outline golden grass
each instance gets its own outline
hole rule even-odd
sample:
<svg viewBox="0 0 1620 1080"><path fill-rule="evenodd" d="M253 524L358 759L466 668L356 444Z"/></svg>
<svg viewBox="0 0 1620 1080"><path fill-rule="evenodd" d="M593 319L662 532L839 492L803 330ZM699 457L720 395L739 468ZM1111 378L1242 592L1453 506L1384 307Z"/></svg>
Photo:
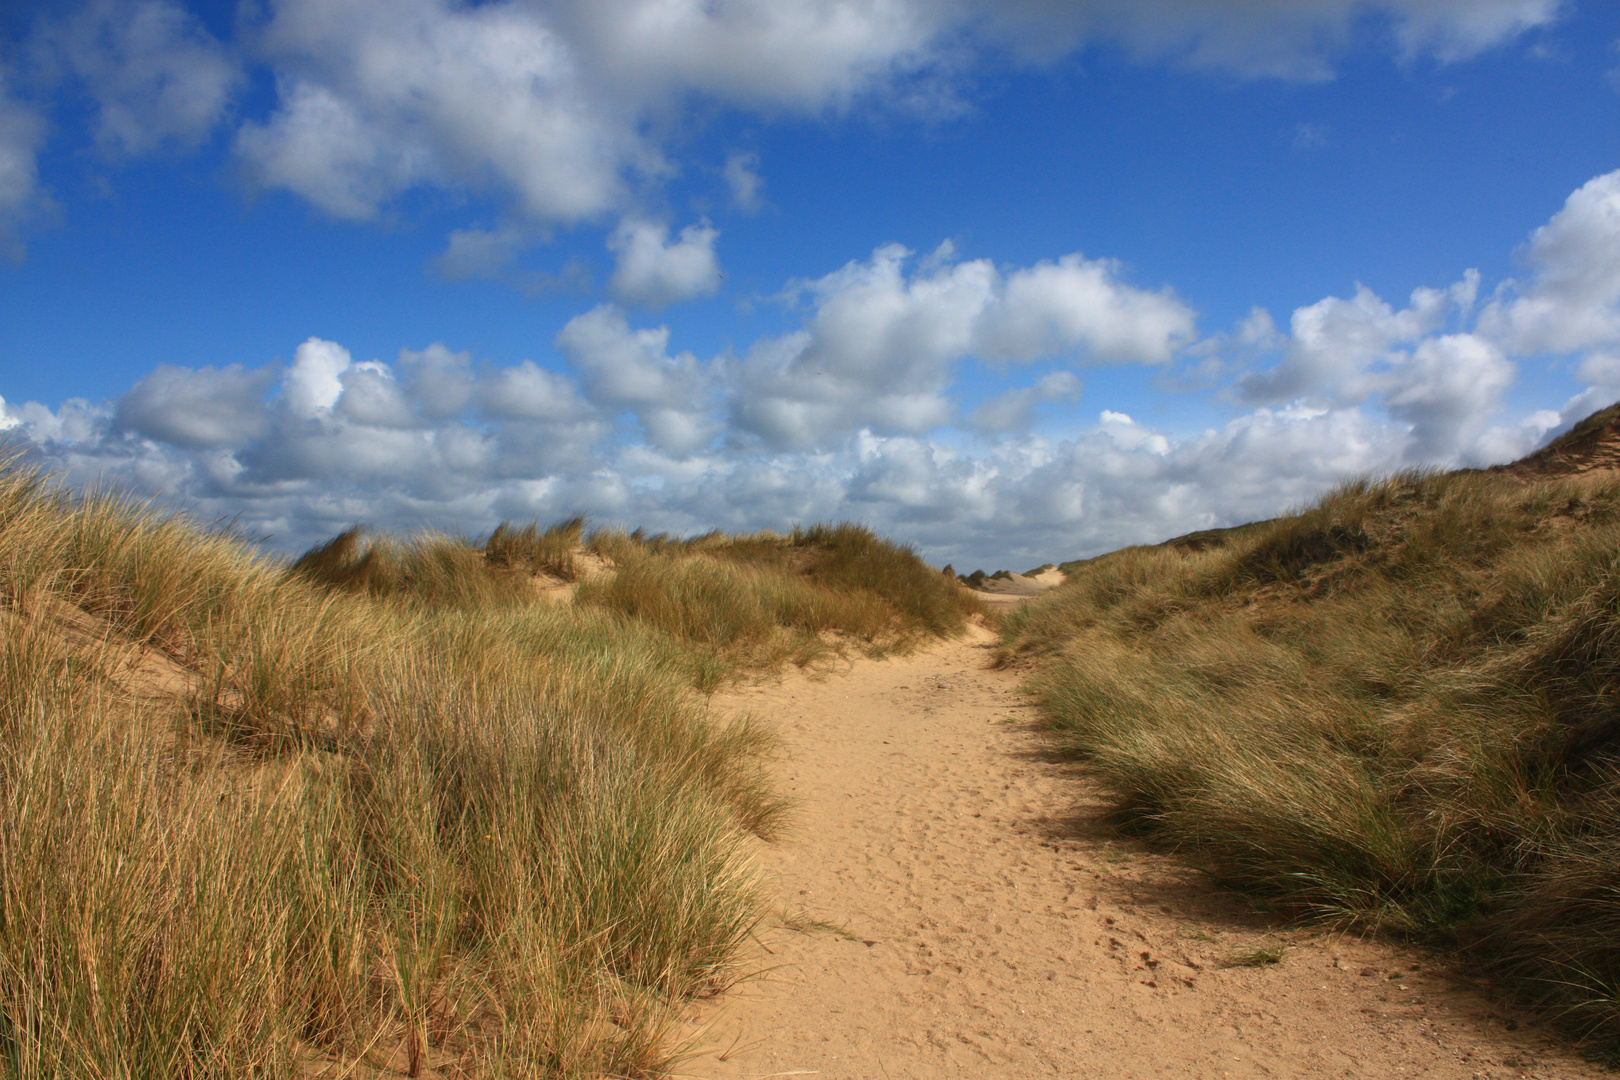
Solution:
<svg viewBox="0 0 1620 1080"><path fill-rule="evenodd" d="M240 543L106 495L72 498L14 462L0 470L0 1055L3 1077L220 1077L454 1071L493 1076L624 1076L656 1072L678 1052L669 1035L682 1002L737 979L736 954L763 909L744 841L777 828L784 806L765 781L760 759L773 738L756 719L713 719L691 689L749 664L796 658L820 635L841 631L876 649L959 628L969 606L905 593L930 572L913 555L851 527L695 544L624 540L620 573L635 589L602 586L572 607L539 601L529 575L568 576L583 524L499 529L481 545L433 535L408 542L347 532L286 567Z"/></svg>
<svg viewBox="0 0 1620 1080"><path fill-rule="evenodd" d="M1480 473L1411 473L1348 485L1298 514L1181 544L1129 549L1070 566L1065 585L1004 618L1005 657L1037 660L1031 684L1061 744L1086 757L1113 792L1120 820L1285 911L1413 935L1508 976L1513 987L1612 1047L1620 1044L1620 725L1620 486L1613 477L1522 482Z"/></svg>
<svg viewBox="0 0 1620 1080"><path fill-rule="evenodd" d="M603 531L590 536L590 548L616 565L615 573L582 583L575 594L579 603L600 606L657 628L694 647L709 663L699 682L706 687L740 666L772 666L785 661L807 664L853 645L869 655L910 648L924 638L959 633L969 617L984 611L977 601L943 574L926 566L910 548L897 546L860 525L844 524L798 529L787 535L768 533L734 537L716 533L682 541Z"/></svg>

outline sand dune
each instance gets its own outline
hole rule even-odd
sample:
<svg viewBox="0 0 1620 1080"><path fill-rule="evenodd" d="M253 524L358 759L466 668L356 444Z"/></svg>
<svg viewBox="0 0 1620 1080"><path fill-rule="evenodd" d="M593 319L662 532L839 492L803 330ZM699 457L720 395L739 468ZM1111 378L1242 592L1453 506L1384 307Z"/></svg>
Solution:
<svg viewBox="0 0 1620 1080"><path fill-rule="evenodd" d="M969 640L940 644L909 658L857 662L845 672L818 681L801 674L720 695L716 708L756 712L778 726L787 746L776 767L781 786L801 803L790 838L757 852L778 889L778 916L762 929L755 964L762 974L692 1015L702 1050L681 1068L687 1076L715 1078L808 1076L854 1080L944 1077L1586 1077L1600 1072L1415 951L1272 923L1166 857L1151 854L1107 831L1080 767L1048 758L1012 674L985 669L991 634L979 628ZM1265 949L1281 961L1258 967L1226 966Z"/></svg>
<svg viewBox="0 0 1620 1080"><path fill-rule="evenodd" d="M1046 592L1062 583L1064 576L1058 569L1049 569L1032 576L1014 574L1009 578L988 578L979 586L971 590L980 601L996 607L1020 603L1029 598Z"/></svg>

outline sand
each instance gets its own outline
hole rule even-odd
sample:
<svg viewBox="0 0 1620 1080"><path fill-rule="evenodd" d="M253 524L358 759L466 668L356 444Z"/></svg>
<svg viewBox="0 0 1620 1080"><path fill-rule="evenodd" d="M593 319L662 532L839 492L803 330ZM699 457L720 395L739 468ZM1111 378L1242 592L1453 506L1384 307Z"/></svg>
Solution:
<svg viewBox="0 0 1620 1080"><path fill-rule="evenodd" d="M1045 592L1062 583L1064 576L1061 571L1054 568L1032 576L1014 574L1009 578L988 578L977 588L969 590L983 603L994 609L1024 602L1029 598Z"/></svg>
<svg viewBox="0 0 1620 1080"><path fill-rule="evenodd" d="M1100 823L1102 804L1080 766L1047 756L1015 675L985 668L992 634L977 628L969 639L934 646L909 658L855 662L847 671L818 679L799 673L716 697L716 709L753 712L775 723L786 744L775 766L781 787L798 800L796 823L786 839L759 847L757 856L774 887L778 914L760 929L754 977L691 1016L700 1051L677 1070L709 1079L807 1076L867 1080L945 1077L1589 1077L1600 1073L1527 1019L1494 1006L1480 990L1419 951L1275 923L1164 856L1114 835ZM1281 962L1261 967L1222 966L1247 952L1281 947Z"/></svg>

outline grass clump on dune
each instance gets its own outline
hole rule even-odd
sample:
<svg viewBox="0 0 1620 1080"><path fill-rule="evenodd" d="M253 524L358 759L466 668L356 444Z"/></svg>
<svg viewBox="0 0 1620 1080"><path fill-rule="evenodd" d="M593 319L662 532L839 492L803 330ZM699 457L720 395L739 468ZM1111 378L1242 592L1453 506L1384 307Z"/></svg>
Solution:
<svg viewBox="0 0 1620 1080"><path fill-rule="evenodd" d="M786 662L807 665L856 647L869 656L911 648L923 640L960 633L970 617L983 612L980 604L949 577L928 567L910 547L893 543L856 524L818 525L783 535L770 532L737 536L716 532L685 539L601 529L585 537L583 519L574 518L547 529L503 523L481 543L427 532L407 540L350 529L303 554L290 568L298 578L339 591L389 599L414 608L456 607L486 610L534 603L533 577L578 582L571 595L575 605L608 613L659 639L700 689L708 691L746 669L772 669ZM601 571L581 577L580 557L599 559Z"/></svg>
<svg viewBox="0 0 1620 1080"><path fill-rule="evenodd" d="M15 464L0 471L0 1039L0 1076L138 1077L477 1072L490 1075L635 1075L668 1063L670 1026L684 1000L726 985L762 902L742 845L750 832L770 833L781 810L759 767L771 737L753 720L716 721L691 693L692 661L670 635L593 607L543 604L513 567L541 563L542 546L520 532L504 559L454 540L327 547L323 574L358 565L343 589L311 582L313 558L296 574L238 542L106 496L72 498Z"/></svg>
<svg viewBox="0 0 1620 1080"><path fill-rule="evenodd" d="M683 541L606 531L591 535L590 547L615 565L615 572L584 582L576 593L579 603L603 607L666 632L705 651L719 673L743 665L772 665L788 660L803 664L836 651L841 641L851 641L870 655L907 648L926 638L958 633L981 606L951 578L929 567L909 548L884 540L862 525L840 524L798 529L787 535L765 533L735 537L714 533Z"/></svg>
<svg viewBox="0 0 1620 1080"><path fill-rule="evenodd" d="M1113 793L1121 821L1177 848L1222 878L1292 912L1390 930L1461 951L1586 1033L1620 1047L1620 643L1620 481L1610 476L1521 481L1480 473L1412 473L1346 485L1302 513L1180 543L1128 550L1070 565L1067 584L1005 618L1006 655L1038 658L1031 684L1059 740L1088 759Z"/></svg>

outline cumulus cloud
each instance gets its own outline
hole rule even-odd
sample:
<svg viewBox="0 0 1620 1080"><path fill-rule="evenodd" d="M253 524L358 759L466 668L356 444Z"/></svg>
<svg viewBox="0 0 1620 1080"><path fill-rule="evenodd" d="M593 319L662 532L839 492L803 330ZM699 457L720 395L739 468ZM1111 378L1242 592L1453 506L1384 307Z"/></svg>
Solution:
<svg viewBox="0 0 1620 1080"><path fill-rule="evenodd" d="M1523 453L1551 428L1541 421L1505 425L1491 422L1517 372L1516 357L1575 356L1575 376L1587 386L1557 412L1564 425L1620 397L1620 234L1620 170L1593 178L1569 196L1562 208L1530 236L1524 255L1533 272L1527 281L1504 281L1481 308L1478 304L1480 278L1474 270L1446 289L1419 288L1400 310L1360 285L1351 297L1329 297L1294 311L1286 334L1278 334L1268 316L1253 315L1237 333L1202 343L1202 351L1273 350L1281 355L1276 364L1247 372L1234 387L1239 400L1272 404L1295 401L1332 410L1372 405L1407 427L1410 460L1438 463L1493 461Z"/></svg>
<svg viewBox="0 0 1620 1080"><path fill-rule="evenodd" d="M974 409L969 418L969 426L987 435L1026 430L1033 424L1036 406L1042 403L1079 399L1082 389L1081 380L1071 372L1059 371L1046 375L1033 386L1008 391L985 402Z"/></svg>
<svg viewBox="0 0 1620 1080"><path fill-rule="evenodd" d="M1402 361L1402 347L1418 341L1471 309L1478 289L1478 272L1471 271L1448 289L1421 287L1413 291L1407 307L1397 310L1364 286L1358 285L1352 298L1330 297L1296 310L1290 319L1290 331L1283 343L1284 360L1274 368L1244 376L1239 390L1247 400L1277 402L1305 395L1342 405L1363 400L1377 385L1376 371ZM1238 335L1248 343L1259 344L1275 340L1269 313L1253 312Z"/></svg>
<svg viewBox="0 0 1620 1080"><path fill-rule="evenodd" d="M1431 463L1451 463L1462 451L1473 450L1472 439L1498 410L1503 394L1516 376L1516 368L1493 343L1471 334L1450 334L1424 340L1413 352L1410 360L1393 369L1380 394L1389 415L1410 425L1411 443L1407 452L1410 458Z"/></svg>
<svg viewBox="0 0 1620 1080"><path fill-rule="evenodd" d="M238 364L222 368L187 369L170 364L160 364L119 399L114 414L115 428L187 448L219 448L246 444L262 433L265 423L264 398L279 373L273 366L251 371Z"/></svg>
<svg viewBox="0 0 1620 1080"><path fill-rule="evenodd" d="M741 385L733 406L734 422L774 444L804 447L866 427L886 434L920 434L949 420L953 408L944 395L959 361L970 355L993 361L1025 361L1057 355L1078 363L1164 361L1192 336L1194 313L1167 291L1145 291L1119 281L1117 264L1074 256L1004 273L987 260L956 262L947 245L911 273L905 267L911 252L891 244L814 282L800 283L795 292L812 298L816 309L803 330L755 343L743 360Z"/></svg>
<svg viewBox="0 0 1620 1080"><path fill-rule="evenodd" d="M39 187L37 156L46 134L46 123L38 111L10 94L8 70L0 63L0 258L20 262L25 250L20 237L20 227L44 202Z"/></svg>
<svg viewBox="0 0 1620 1080"><path fill-rule="evenodd" d="M608 283L608 291L621 302L659 309L676 302L715 294L719 288L721 275L714 247L719 232L706 222L686 227L672 243L667 225L627 218L608 239L608 248L617 254L616 268Z"/></svg>
<svg viewBox="0 0 1620 1080"><path fill-rule="evenodd" d="M949 110L976 57L1011 51L1029 61L1052 62L1095 42L1119 42L1144 60L1173 59L1241 77L1330 78L1337 52L1360 37L1391 41L1400 57L1460 61L1554 21L1559 0L1231 0L1217 5L1194 0L943 0L486 0L269 0L234 43L216 41L179 0L81 0L64 14L38 21L28 56L83 85L96 105L95 138L102 151L123 157L201 144L225 122L253 73L274 84L272 105L236 127L234 151L250 186L289 191L336 218L376 220L405 192L421 188L492 194L517 227L454 232L436 267L446 277L503 279L542 292L556 280L512 272L514 257L554 226L636 216L663 180L679 171L672 135L694 104L770 117L864 108ZM648 225L621 228L620 301L653 306L713 291L712 241L702 225L655 244ZM7 96L0 71L0 243L18 255L17 224L39 201L35 162L46 128L36 111ZM755 154L731 153L719 175L734 208L757 211L764 182ZM1086 268L1058 266L1032 274L1029 290L1079 288ZM1040 340L1041 326L1008 327L1008 342Z"/></svg>
<svg viewBox="0 0 1620 1080"><path fill-rule="evenodd" d="M496 372L479 385L480 406L486 415L499 420L534 421L569 423L587 419L593 411L583 399L573 381L560 374L540 367L532 361L525 361L516 366Z"/></svg>
<svg viewBox="0 0 1620 1080"><path fill-rule="evenodd" d="M270 117L243 125L236 147L250 175L262 186L290 189L338 218L369 219L397 194L418 185L495 189L531 221L570 224L629 208L634 182L669 174L659 129L693 100L764 115L846 110L863 101L896 108L949 108L954 83L976 51L1011 49L1028 60L1050 62L1096 41L1117 41L1148 61L1168 57L1242 76L1311 80L1330 78L1335 57L1369 21L1387 23L1400 56L1460 61L1555 19L1559 0L1324 0L1205 3L1194 0L997 0L845 0L561 0L543 5L515 0L275 0L256 45L276 74L278 103ZM731 154L722 173L736 207L757 209L762 181L753 154Z"/></svg>
<svg viewBox="0 0 1620 1080"><path fill-rule="evenodd" d="M1155 292L1125 286L1118 280L1119 264L1111 260L1087 260L1073 253L1053 263L1044 263L1008 274L1000 301L985 312L976 352L991 359L1025 360L1081 348L1097 362L1166 363L1178 347L1189 343L1194 333L1194 313L1167 290Z"/></svg>
<svg viewBox="0 0 1620 1080"><path fill-rule="evenodd" d="M1391 469L1406 462L1407 424L1359 409L1259 408L1201 433L1172 437L1113 409L1058 441L1024 434L970 454L946 438L860 431L812 452L706 443L691 452L664 453L653 431L647 443L619 439L569 376L528 364L480 372L441 346L440 360L472 378L469 414L430 421L419 405L431 392L405 374L411 362L351 364L334 374L340 391L331 399L333 364L309 365L302 402L289 399L292 368L278 374L280 394L246 395L220 371L189 380L173 375L152 379L113 411L73 401L55 412L36 405L5 406L5 414L43 458L75 479L101 478L185 504L206 517L231 517L289 550L315 542L356 521L409 530L429 524L478 532L507 517L551 519L573 513L681 532L712 528L751 529L854 517L920 545L934 561L995 567L1078 556L1197 529L1250 521L1304 501L1345 476ZM637 354L620 357L616 384L597 393L642 402L683 377L666 369L667 345L658 335L641 337L598 315L594 332ZM406 411L373 408L372 380L401 388ZM335 348L307 352L333 361ZM137 430L136 402L148 410ZM230 409L249 410L249 424Z"/></svg>
<svg viewBox="0 0 1620 1080"><path fill-rule="evenodd" d="M67 17L45 25L41 43L52 61L82 81L98 105L94 139L104 152L126 156L147 153L167 143L189 148L205 140L221 123L232 98L246 80L241 63L186 10L170 0L92 0Z"/></svg>
<svg viewBox="0 0 1620 1080"><path fill-rule="evenodd" d="M275 85L271 108L237 126L234 151L250 186L289 191L337 219L377 220L399 195L420 187L492 194L520 228L455 231L436 267L446 277L505 279L536 293L554 288L560 279L511 271L514 257L551 227L632 215L679 165L669 160L676 123L695 103L772 118L866 107L949 111L977 56L1012 52L1030 62L1052 62L1096 42L1116 42L1146 61L1172 60L1247 77L1330 78L1337 54L1354 40L1390 41L1402 59L1464 60L1554 21L1560 0L1160 0L545 0L268 0L234 43L216 41L179 0L79 0L67 13L38 21L28 54L42 66L79 80L96 103L95 140L105 153L126 156L204 143L227 118L253 73ZM652 306L713 291L712 239L699 227L674 243L652 243L644 226L623 234L618 299ZM18 223L41 204L35 163L46 129L37 111L8 96L0 70L0 248L19 258ZM734 208L757 211L763 182L755 154L731 153L720 173ZM1060 265L1031 274L1029 290L1082 288L1087 269ZM1008 326L1008 348L1037 347L1044 328Z"/></svg>
<svg viewBox="0 0 1620 1080"><path fill-rule="evenodd" d="M956 22L943 5L877 0L831 3L815 0L737 0L719 4L697 0L580 0L553 7L557 22L577 48L588 77L611 88L608 92L643 105L695 93L750 109L812 111L844 105L896 75L915 70L931 61L934 38Z"/></svg>
<svg viewBox="0 0 1620 1080"><path fill-rule="evenodd" d="M280 104L268 121L243 125L237 149L259 183L291 189L337 217L363 219L375 216L382 201L418 183L481 188L492 182L515 196L519 209L538 220L578 221L614 205L621 192L621 169L636 162L656 170L657 155L636 133L630 118L582 85L573 51L534 8L509 2L470 6L440 0L280 0L261 36L261 48L277 69Z"/></svg>
<svg viewBox="0 0 1620 1080"><path fill-rule="evenodd" d="M1504 341L1517 353L1568 353L1594 347L1620 345L1620 173L1620 169L1595 178L1570 195L1562 209L1533 233L1527 247L1527 258L1535 273L1527 284L1508 283L1482 314L1481 329Z"/></svg>
<svg viewBox="0 0 1620 1080"><path fill-rule="evenodd" d="M329 415L343 393L344 388L341 376L351 367L352 359L348 350L334 342L312 337L297 347L291 367L282 383L282 399L294 416L304 419L314 419L323 415Z"/></svg>
<svg viewBox="0 0 1620 1080"><path fill-rule="evenodd" d="M1017 269L958 259L948 246L913 266L905 249L889 246L818 279L793 283L784 296L805 306L799 327L704 361L675 345L670 327L636 327L620 306L604 303L569 320L554 342L568 369L528 362L497 368L440 343L401 352L390 362L357 359L337 341L306 339L285 368L157 368L115 403L0 404L0 425L73 480L106 479L241 523L289 548L320 540L357 519L407 529L433 524L476 532L507 516L549 518L580 512L660 530L749 529L852 516L915 542L936 561L993 566L1048 561L1267 516L1307 501L1342 478L1414 464L1493 463L1523 454L1576 414L1620 398L1620 347L1608 327L1616 302L1602 258L1578 234L1605 219L1605 184L1587 184L1531 240L1532 279L1502 286L1481 310L1476 273L1392 305L1365 288L1298 308L1283 327L1257 307L1232 331L1199 344L1193 362L1222 361L1230 417L1201 431L1160 428L1103 399L1094 423L1029 431L1031 410L1080 393L1076 366L1117 361L1151 365L1186 348L1193 316L1172 294L1122 283L1115 264L1072 256ZM1526 349L1567 345L1587 390L1562 407L1505 414L1502 403ZM1001 364L1044 357L1041 379L968 408L957 379L966 356ZM1533 304L1555 299L1579 334L1548 338Z"/></svg>
<svg viewBox="0 0 1620 1080"><path fill-rule="evenodd" d="M1408 0L1391 8L1396 20L1396 39L1407 60L1429 52L1444 63L1465 60L1517 37L1528 30L1547 25L1555 19L1563 5L1561 0Z"/></svg>
<svg viewBox="0 0 1620 1080"><path fill-rule="evenodd" d="M1447 289L1418 288L1405 308L1397 309L1362 285L1351 298L1329 297L1294 311L1287 335L1279 335L1267 312L1253 311L1236 332L1218 344L1224 348L1278 350L1282 358L1274 366L1242 375L1235 387L1239 399L1257 403L1297 402L1307 407L1335 410L1373 405L1406 427L1405 453L1409 460L1430 463L1480 462L1506 446L1498 429L1485 443L1480 440L1518 371L1501 346L1485 334L1456 331L1472 317L1479 284L1478 272L1471 271Z"/></svg>
<svg viewBox="0 0 1620 1080"><path fill-rule="evenodd" d="M606 408L633 411L652 445L675 454L691 453L707 445L718 432L710 414L711 375L690 351L671 357L667 351L669 328L632 330L622 311L610 305L602 305L569 321L560 332L555 343L583 377L583 391L591 401Z"/></svg>

